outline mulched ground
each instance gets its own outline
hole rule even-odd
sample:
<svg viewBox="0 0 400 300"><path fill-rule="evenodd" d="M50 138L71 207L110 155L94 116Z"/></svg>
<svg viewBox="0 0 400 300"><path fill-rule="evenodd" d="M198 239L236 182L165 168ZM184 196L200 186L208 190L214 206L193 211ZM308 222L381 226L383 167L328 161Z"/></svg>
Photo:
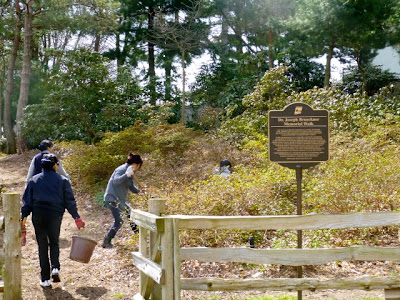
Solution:
<svg viewBox="0 0 400 300"><path fill-rule="evenodd" d="M30 216L27 223L27 244L22 250L22 273L23 299L29 300L38 299L58 299L62 300L71 299L109 300L118 299L131 299L138 291L138 270L132 263L130 251L137 251L137 237L133 236L128 225L124 225L115 240L116 247L112 249L104 249L99 246L104 235L112 223L112 217L108 210L94 206L92 200L81 196L77 200L80 214L86 223L86 228L79 233L72 218L69 214L65 213L61 230L61 283L53 283L53 289L43 290L39 285L39 266L36 242ZM261 271L256 268L248 268L238 264L227 264L201 263L194 261L182 262L182 277L189 277L199 276L203 277L240 278L295 277L295 270L291 267L265 266ZM329 278L337 276L389 275L394 273L400 274L399 264L371 263L366 262L355 265L350 263L334 264L318 268L304 267L304 277L312 277ZM27 171L31 159L38 151L30 151L21 155L10 155L0 157L0 184L4 185L7 192L23 193ZM334 291L303 292L303 299L319 300L324 299L350 300L373 299L384 299L383 290L371 291ZM203 292L181 291L182 299L244 299L253 297L287 295L297 296L297 292L240 292L236 293L216 292ZM90 262L86 264L74 261L69 258L72 236L81 234L98 242Z"/></svg>

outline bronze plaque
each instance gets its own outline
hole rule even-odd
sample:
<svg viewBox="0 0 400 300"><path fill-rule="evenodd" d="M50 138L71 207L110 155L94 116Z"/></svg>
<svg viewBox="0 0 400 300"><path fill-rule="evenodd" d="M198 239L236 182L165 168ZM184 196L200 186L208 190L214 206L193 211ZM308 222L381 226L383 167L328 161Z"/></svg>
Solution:
<svg viewBox="0 0 400 300"><path fill-rule="evenodd" d="M317 163L329 160L329 114L327 110L316 110L304 103L294 103L285 107L283 111L274 110L269 112L269 157L270 161L284 164L291 163L295 164L304 163Z"/></svg>

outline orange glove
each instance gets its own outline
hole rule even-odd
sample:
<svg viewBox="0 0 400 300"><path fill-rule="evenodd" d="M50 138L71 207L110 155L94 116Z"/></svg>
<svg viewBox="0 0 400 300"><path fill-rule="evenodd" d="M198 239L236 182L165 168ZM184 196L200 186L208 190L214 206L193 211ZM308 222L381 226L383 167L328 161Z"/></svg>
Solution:
<svg viewBox="0 0 400 300"><path fill-rule="evenodd" d="M83 218L77 218L79 219L75 219L75 222L78 229L82 229L81 228L85 227L85 222L81 219Z"/></svg>
<svg viewBox="0 0 400 300"><path fill-rule="evenodd" d="M21 220L20 226L21 224L21 246L25 246L26 244L26 228L25 224L26 222L26 218L22 219L24 220Z"/></svg>

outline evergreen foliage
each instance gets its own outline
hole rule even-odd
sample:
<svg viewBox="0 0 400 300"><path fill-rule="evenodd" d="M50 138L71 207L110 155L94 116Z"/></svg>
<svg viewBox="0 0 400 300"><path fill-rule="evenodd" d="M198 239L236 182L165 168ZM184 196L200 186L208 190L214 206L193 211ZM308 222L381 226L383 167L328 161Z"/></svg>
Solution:
<svg viewBox="0 0 400 300"><path fill-rule="evenodd" d="M72 51L60 59L59 68L53 70L48 82L47 93L41 104L32 104L26 110L25 115L24 134L29 137L32 145L36 145L42 138L49 138L61 140L81 140L89 143L100 139L105 132L112 131L118 131L134 123L139 117L138 109L144 104L139 99L141 91L137 83L128 70L119 69L119 75L116 79L112 74L112 66L110 62L99 54L88 51L83 48L78 51Z"/></svg>
<svg viewBox="0 0 400 300"><path fill-rule="evenodd" d="M148 197L161 197L168 200L167 214L213 215L296 215L296 183L294 171L268 161L267 112L272 109L282 109L286 104L301 101L315 107L329 110L331 122L330 160L304 171L303 213L327 213L331 214L384 211L395 211L400 209L398 163L400 136L397 108L390 100L396 92L396 88L384 89L372 97L358 94L350 95L336 89L315 88L304 92L297 92L286 72L287 67L268 71L252 92L243 98L243 105L246 109L242 115L223 121L220 139L179 125L171 125L156 120L145 124L140 122L117 133L107 133L101 141L93 145L88 145L81 142L62 143L61 147L68 149L69 154L64 163L78 191L92 194L98 203L108 179L115 167L125 162L126 154L131 150L141 154L146 160L137 176L143 193L131 196L132 205L145 210ZM214 231L188 231L182 235L186 245L227 246L231 243L245 245L249 235L253 235L259 247L296 247L296 233L291 231L267 232L222 231L216 236ZM396 228L346 230L327 230L304 234L304 247L322 247L326 245L344 246L362 244L381 245L383 241L390 244L396 237ZM234 172L226 179L214 173L214 169L222 158L228 158L232 162Z"/></svg>

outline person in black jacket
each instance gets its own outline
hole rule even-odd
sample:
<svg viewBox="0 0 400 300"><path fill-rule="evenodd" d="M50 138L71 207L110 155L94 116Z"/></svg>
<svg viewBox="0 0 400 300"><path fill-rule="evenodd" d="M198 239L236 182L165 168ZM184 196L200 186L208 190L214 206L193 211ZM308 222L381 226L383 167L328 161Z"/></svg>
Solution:
<svg viewBox="0 0 400 300"><path fill-rule="evenodd" d="M27 217L32 213L32 222L34 227L39 253L39 259L41 270L41 274L40 285L44 288L51 288L50 275L55 283L60 281L59 242L60 231L63 215L66 208L75 220L76 226L80 229L86 225L78 214L77 206L69 180L65 177L56 173L58 158L53 154L45 154L41 160L41 164L43 169L42 173L33 176L28 182L22 198L23 204L21 211L22 246L26 241L26 235L25 222ZM50 255L51 267L49 261L49 249Z"/></svg>

